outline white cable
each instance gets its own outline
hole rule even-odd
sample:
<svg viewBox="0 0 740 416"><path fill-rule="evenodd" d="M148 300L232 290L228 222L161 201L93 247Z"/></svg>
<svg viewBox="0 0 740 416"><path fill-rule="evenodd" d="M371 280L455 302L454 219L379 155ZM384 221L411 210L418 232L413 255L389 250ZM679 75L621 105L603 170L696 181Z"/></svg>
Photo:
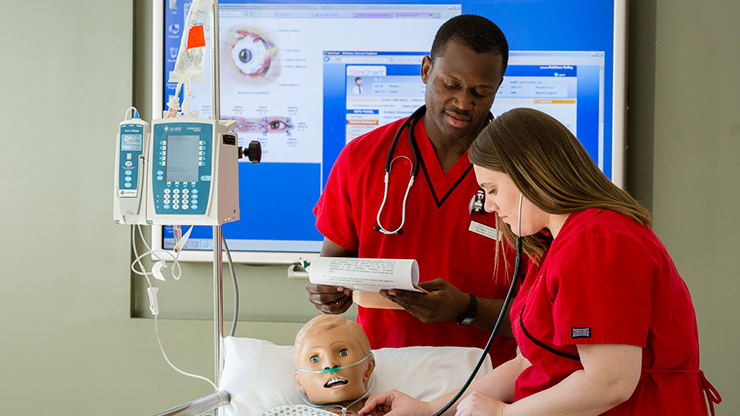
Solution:
<svg viewBox="0 0 740 416"><path fill-rule="evenodd" d="M226 255L232 278L232 281L234 289L234 310L232 320L232 324L230 334L233 338L235 336L238 319L239 307L239 298L240 298L238 285L234 267L231 255L225 238L222 232L222 240Z"/></svg>
<svg viewBox="0 0 740 416"><path fill-rule="evenodd" d="M150 251L158 260L163 260L155 253L153 253L144 236L143 233L142 229L140 225L137 225L140 237L143 243L149 252Z"/></svg>
<svg viewBox="0 0 740 416"><path fill-rule="evenodd" d="M131 268L134 273L147 277L154 275L150 271L148 273L141 262L141 259L151 254L159 260L157 261L164 261L157 253L167 254L173 260L173 266L170 273L173 279L177 280L181 279L182 269L178 259L179 257L179 250L174 256L171 251L165 250L151 249L145 240L140 226L137 226L143 243L148 250L148 251L140 255L139 256L136 250L136 245L132 234L132 242L134 249L134 253L136 257L132 263ZM135 267L138 264L140 268L138 271Z"/></svg>
<svg viewBox="0 0 740 416"><path fill-rule="evenodd" d="M157 315L154 315L155 331L156 338L161 352L166 361L174 370L182 375L187 376L193 378L200 379L209 383L214 389L221 399L223 399L217 386L209 379L205 377L185 372L176 367L169 359L162 345L158 332L158 326Z"/></svg>
<svg viewBox="0 0 740 416"><path fill-rule="evenodd" d="M132 106L125 111L124 118L124 120L129 120L128 116L129 112L129 111L133 110L137 112L139 111L134 107Z"/></svg>
<svg viewBox="0 0 740 416"><path fill-rule="evenodd" d="M146 278L149 290L147 291L150 298L150 303L157 304L156 299L152 299L152 297L156 298L156 290L152 291L151 289L157 289L152 286L149 276L153 273L146 272L142 263L141 259L147 255L154 252L154 250L150 250L142 255L138 255L136 247L135 235L136 235L134 228L132 228L132 241L134 254L136 257L131 266L132 270L137 274L142 275ZM176 367L169 359L163 347L158 331L158 309L153 311L152 310L154 316L155 334L159 348L164 358L170 367L182 375L206 381L213 387L221 402L223 403L223 398L217 386L208 378L185 372ZM174 258L175 264L179 264L176 257L167 251L161 250ZM135 269L135 264L138 264L142 272ZM149 248L144 239L143 241L146 247ZM140 226L139 231L141 232Z"/></svg>
<svg viewBox="0 0 740 416"><path fill-rule="evenodd" d="M140 266L141 270L145 270L143 265L140 260L140 257L138 257L135 239L135 228L137 227L132 227L132 244L134 255L137 256L131 266L133 272L137 274L142 275L142 274L134 269L135 264L138 262L139 266ZM143 275L146 279L149 287L152 287L148 274L144 271ZM145 243L146 246L146 242Z"/></svg>
<svg viewBox="0 0 740 416"><path fill-rule="evenodd" d="M151 254L158 252L169 255L174 263L173 268L171 272L172 277L176 280L179 280L181 276L181 271L177 257L168 251L164 250L151 250L137 256L132 263L131 268L133 272L139 275L146 276L152 276L153 274L145 270L143 264L141 263L141 259ZM140 266L140 270L137 270L134 266L138 264ZM175 267L177 267L178 274L176 276L175 272Z"/></svg>

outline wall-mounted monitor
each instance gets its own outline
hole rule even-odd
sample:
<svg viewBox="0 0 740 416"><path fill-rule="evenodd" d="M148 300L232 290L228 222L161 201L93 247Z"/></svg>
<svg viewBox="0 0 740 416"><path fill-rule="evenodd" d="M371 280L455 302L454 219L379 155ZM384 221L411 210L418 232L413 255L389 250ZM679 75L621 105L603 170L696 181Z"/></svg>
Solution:
<svg viewBox="0 0 740 416"><path fill-rule="evenodd" d="M428 54L438 26L456 15L472 13L486 16L500 26L507 37L511 51L508 69L491 111L495 116L515 107L532 107L547 112L567 126L579 138L603 172L618 185L623 186L627 0L558 0L372 1L255 1L223 0L219 2L220 116L236 120L240 145L259 140L264 154L261 164L240 163L239 171L241 220L223 225L223 232L235 261L250 263L295 263L299 257L316 256L324 239L316 229L313 210L337 156L347 142L376 127L409 115L423 103L425 87L420 78L421 59ZM160 118L171 95L175 94L176 84L168 82L177 54L190 0L159 0L155 2L153 118ZM212 261L212 227L195 228L180 259ZM202 117L212 117L210 82L194 83L188 106ZM153 246L168 249L174 247L171 227L154 227ZM210 64L206 62L205 77L210 78Z"/></svg>

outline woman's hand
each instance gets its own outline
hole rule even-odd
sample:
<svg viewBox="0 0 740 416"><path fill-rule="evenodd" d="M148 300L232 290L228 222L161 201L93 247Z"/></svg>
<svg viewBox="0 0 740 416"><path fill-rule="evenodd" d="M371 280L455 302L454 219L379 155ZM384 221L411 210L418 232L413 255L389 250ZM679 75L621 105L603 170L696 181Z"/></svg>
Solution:
<svg viewBox="0 0 740 416"><path fill-rule="evenodd" d="M374 416L416 416L428 416L434 413L430 408L431 404L414 399L407 395L396 390L372 396L368 398L363 408L358 413L361 415L366 414L370 414Z"/></svg>
<svg viewBox="0 0 740 416"><path fill-rule="evenodd" d="M457 407L456 416L503 416L504 408L508 405L496 398L477 391L471 393L460 402Z"/></svg>

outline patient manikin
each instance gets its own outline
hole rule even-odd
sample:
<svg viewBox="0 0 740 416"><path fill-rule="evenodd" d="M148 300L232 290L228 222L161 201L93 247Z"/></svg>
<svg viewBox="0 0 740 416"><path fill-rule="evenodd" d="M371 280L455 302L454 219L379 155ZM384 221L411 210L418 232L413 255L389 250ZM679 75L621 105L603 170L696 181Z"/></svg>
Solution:
<svg viewBox="0 0 740 416"><path fill-rule="evenodd" d="M292 405L277 407L266 412L264 416L283 416L334 415L357 415L357 411L362 408L369 391L375 363L368 339L360 325L340 315L321 315L312 319L300 330L295 339L294 362L295 367L294 378L296 387L307 405Z"/></svg>

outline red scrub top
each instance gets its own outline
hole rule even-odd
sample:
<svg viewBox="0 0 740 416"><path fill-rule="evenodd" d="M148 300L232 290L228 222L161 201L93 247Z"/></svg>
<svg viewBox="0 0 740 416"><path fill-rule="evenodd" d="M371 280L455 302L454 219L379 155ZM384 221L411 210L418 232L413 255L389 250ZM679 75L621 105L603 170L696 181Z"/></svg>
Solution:
<svg viewBox="0 0 740 416"><path fill-rule="evenodd" d="M479 188L466 152L447 173L443 173L433 148L426 134L421 119L416 125L414 133L421 155L419 170L406 202L406 220L401 235L386 235L374 230L384 193L384 167L392 140L403 119L376 129L350 142L342 151L330 174L327 185L314 209L318 230L328 239L348 250L357 251L360 258L384 258L417 259L421 282L443 278L464 292L486 299L504 299L511 277L506 277L504 267L500 267L501 275L494 278L495 232L495 215L469 214L468 204ZM416 346L445 346L484 347L490 334L470 326L460 325L453 321L424 324L406 311L359 308L357 321L363 326L373 348ZM383 228L394 231L401 224L402 204L410 176L413 158L406 129L396 145L389 183L388 195L381 217ZM490 350L494 366L514 358L516 345L513 338L498 336ZM508 269L514 268L511 256ZM478 232L469 231L471 227Z"/></svg>
<svg viewBox="0 0 740 416"><path fill-rule="evenodd" d="M629 400L610 410L604 415L707 415L704 399L705 385L708 394L716 393L699 370L699 345L695 313L687 286L678 273L666 250L651 229L621 214L609 210L590 209L570 215L548 251L539 270L532 266L511 311L514 333L522 354L533 364L523 372L516 381L516 396L518 400L553 386L581 367L576 344L623 344L643 347L642 375L634 393Z"/></svg>

